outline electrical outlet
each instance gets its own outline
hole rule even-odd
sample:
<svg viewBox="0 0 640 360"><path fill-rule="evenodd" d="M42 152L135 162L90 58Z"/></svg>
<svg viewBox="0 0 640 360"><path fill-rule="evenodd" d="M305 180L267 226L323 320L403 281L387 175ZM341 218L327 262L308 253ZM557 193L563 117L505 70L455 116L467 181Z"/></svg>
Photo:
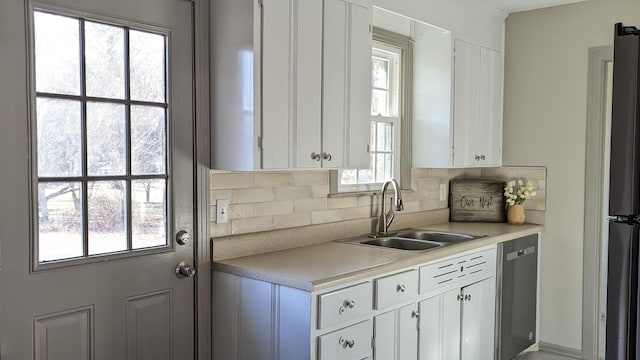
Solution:
<svg viewBox="0 0 640 360"><path fill-rule="evenodd" d="M219 224L227 223L228 221L229 205L229 200L227 199L217 199L216 202L216 223Z"/></svg>
<svg viewBox="0 0 640 360"><path fill-rule="evenodd" d="M440 201L446 201L448 196L448 193L447 184L440 184Z"/></svg>

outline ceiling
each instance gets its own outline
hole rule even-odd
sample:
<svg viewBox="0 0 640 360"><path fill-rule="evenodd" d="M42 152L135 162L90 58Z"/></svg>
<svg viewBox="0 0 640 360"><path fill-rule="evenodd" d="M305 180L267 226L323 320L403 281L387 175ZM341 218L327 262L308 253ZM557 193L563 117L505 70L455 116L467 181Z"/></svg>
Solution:
<svg viewBox="0 0 640 360"><path fill-rule="evenodd" d="M479 0L486 3L493 7L504 11L510 13L529 10L548 7L573 3L580 2L586 0Z"/></svg>

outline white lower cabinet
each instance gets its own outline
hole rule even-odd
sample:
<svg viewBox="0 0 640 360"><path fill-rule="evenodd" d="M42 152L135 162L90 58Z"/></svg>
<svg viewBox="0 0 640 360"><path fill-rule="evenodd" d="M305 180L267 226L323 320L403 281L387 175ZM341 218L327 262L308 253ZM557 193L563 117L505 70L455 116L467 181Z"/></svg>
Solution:
<svg viewBox="0 0 640 360"><path fill-rule="evenodd" d="M378 315L374 319L374 359L396 360L417 359L418 347L418 304L412 304Z"/></svg>
<svg viewBox="0 0 640 360"><path fill-rule="evenodd" d="M494 358L495 305L496 297L496 287L495 278L492 277L467 286L462 289L461 332L461 359L466 360L481 360Z"/></svg>
<svg viewBox="0 0 640 360"><path fill-rule="evenodd" d="M429 298L420 302L419 343L419 360L438 360L442 359L483 360L494 358L495 292L496 285L494 276L460 288L456 288Z"/></svg>
<svg viewBox="0 0 640 360"><path fill-rule="evenodd" d="M387 360L488 360L494 358L495 291L496 251L495 245L438 260L375 276L320 291L309 291L217 271L213 271L213 358L229 360L304 360L360 360L364 359Z"/></svg>

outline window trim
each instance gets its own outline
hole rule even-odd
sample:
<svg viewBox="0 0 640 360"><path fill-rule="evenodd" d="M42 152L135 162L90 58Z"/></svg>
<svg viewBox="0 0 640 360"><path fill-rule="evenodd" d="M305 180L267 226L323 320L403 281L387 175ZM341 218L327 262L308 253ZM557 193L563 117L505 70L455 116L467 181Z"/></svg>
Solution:
<svg viewBox="0 0 640 360"><path fill-rule="evenodd" d="M31 208L30 219L29 260L31 273L93 263L175 251L175 243L170 235L174 233L173 191L172 146L172 107L170 81L171 58L170 54L171 38L171 30L153 25L140 22L135 23L122 19L107 17L36 1L32 1L29 5L26 24L28 69L27 74L28 103L29 159L30 163L29 180L31 184L29 194ZM165 37L165 102L163 107L166 114L166 170L163 176L166 182L166 228L167 244L153 247L134 249L40 262L39 257L38 220L38 185L44 177L38 177L37 147L37 126L36 103L39 94L36 90L35 41L35 25L34 16L35 12L42 12L74 18L158 34ZM122 103L127 102L132 105L150 105L158 107L158 103L150 102L88 97L84 94L76 95L51 94L43 92L47 98L59 98L86 101ZM88 246L87 239L83 239L83 247ZM89 176L92 180L102 177L96 176ZM86 156L84 147L82 157ZM81 63L81 72L85 71ZM154 179L161 176L153 175Z"/></svg>
<svg viewBox="0 0 640 360"><path fill-rule="evenodd" d="M403 140L398 145L400 152L396 159L401 189L406 190L411 190L412 150L413 88L413 38L374 26L372 30L373 41L395 48L400 50L400 71L399 75L400 85L398 89L401 95L398 107L400 122L400 131L393 135ZM340 170L330 170L329 175L330 190L329 197L355 196L362 196L378 193L380 189L373 189L371 185L379 185L378 183L372 184L350 185L340 185Z"/></svg>

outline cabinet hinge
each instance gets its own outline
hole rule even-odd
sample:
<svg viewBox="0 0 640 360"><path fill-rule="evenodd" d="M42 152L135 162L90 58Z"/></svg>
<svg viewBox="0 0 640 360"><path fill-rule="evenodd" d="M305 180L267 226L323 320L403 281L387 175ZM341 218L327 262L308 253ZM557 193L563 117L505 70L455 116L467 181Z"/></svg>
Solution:
<svg viewBox="0 0 640 360"><path fill-rule="evenodd" d="M262 149L262 138L263 137L259 136L257 138L257 146L259 151L263 150Z"/></svg>
<svg viewBox="0 0 640 360"><path fill-rule="evenodd" d="M372 25L367 26L369 27L369 33L372 33Z"/></svg>
<svg viewBox="0 0 640 360"><path fill-rule="evenodd" d="M374 349L375 349L375 336L371 338L371 348Z"/></svg>
<svg viewBox="0 0 640 360"><path fill-rule="evenodd" d="M369 153L370 153L370 144L367 144L366 147L366 152Z"/></svg>
<svg viewBox="0 0 640 360"><path fill-rule="evenodd" d="M258 6L262 8L264 4L263 3L264 0L257 0Z"/></svg>

